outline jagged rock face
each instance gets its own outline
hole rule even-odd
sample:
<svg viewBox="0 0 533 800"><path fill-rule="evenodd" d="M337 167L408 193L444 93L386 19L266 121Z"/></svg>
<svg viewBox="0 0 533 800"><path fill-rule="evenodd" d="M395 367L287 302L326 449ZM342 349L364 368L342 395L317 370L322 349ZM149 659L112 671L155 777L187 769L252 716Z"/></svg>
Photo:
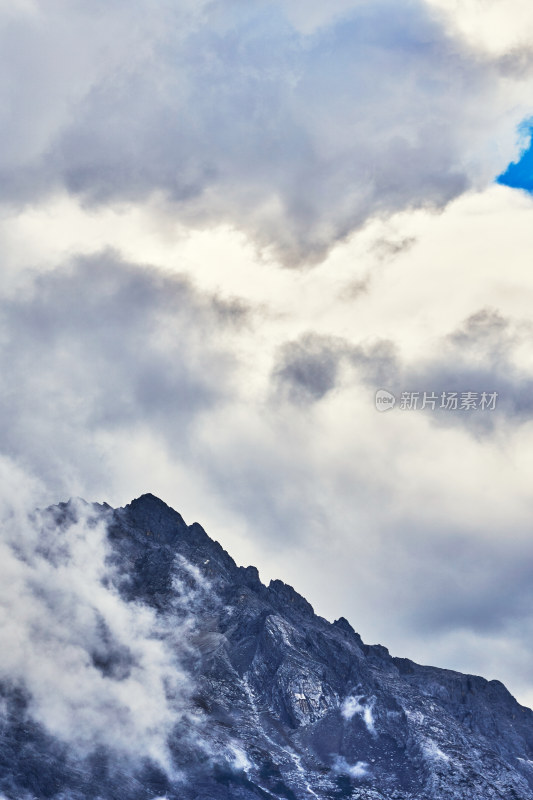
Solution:
<svg viewBox="0 0 533 800"><path fill-rule="evenodd" d="M149 494L120 509L93 505L93 514L106 519L115 586L123 601L147 608L186 640L181 659L191 685L186 708L176 721L169 738L172 766L166 769L152 762L148 753L131 770L112 764L105 750L98 748L75 764L67 742L56 740L28 711L31 699L22 686L2 685L4 713L0 723L0 791L6 798L163 798L185 800L284 798L288 800L351 798L381 800L476 800L533 798L533 712L519 705L500 682L419 665L405 659L391 657L383 646L366 646L344 618L332 624L315 615L308 602L280 580L262 586L256 569L237 567L231 557L196 524L187 527L180 515ZM128 656L104 636L92 659L104 679L120 682L128 671ZM68 503L47 511L65 536L76 515Z"/></svg>

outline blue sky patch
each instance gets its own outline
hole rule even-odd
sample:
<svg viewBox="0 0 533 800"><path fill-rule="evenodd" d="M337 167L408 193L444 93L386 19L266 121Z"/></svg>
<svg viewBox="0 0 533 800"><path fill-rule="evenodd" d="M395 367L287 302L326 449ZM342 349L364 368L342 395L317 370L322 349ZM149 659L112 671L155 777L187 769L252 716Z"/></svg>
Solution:
<svg viewBox="0 0 533 800"><path fill-rule="evenodd" d="M510 163L505 172L498 176L496 180L499 183L510 187L524 190L533 193L533 118L529 118L522 123L519 127L519 132L523 146L518 161Z"/></svg>

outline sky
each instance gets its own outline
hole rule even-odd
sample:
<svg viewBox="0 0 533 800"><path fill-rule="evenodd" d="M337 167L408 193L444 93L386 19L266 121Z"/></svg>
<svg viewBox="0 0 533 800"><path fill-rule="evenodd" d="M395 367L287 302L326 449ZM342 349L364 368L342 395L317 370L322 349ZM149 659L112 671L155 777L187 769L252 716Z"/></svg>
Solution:
<svg viewBox="0 0 533 800"><path fill-rule="evenodd" d="M163 0L155 6L147 0L0 0L0 370L0 512L3 518L74 497L121 506L149 491L207 530L241 564L256 564L264 582L277 577L294 586L330 621L344 615L368 643L384 643L394 655L502 680L522 703L533 705L533 558L531 477L533 473L532 244L533 7L522 0L302 0ZM378 390L394 394L395 408L377 410Z"/></svg>

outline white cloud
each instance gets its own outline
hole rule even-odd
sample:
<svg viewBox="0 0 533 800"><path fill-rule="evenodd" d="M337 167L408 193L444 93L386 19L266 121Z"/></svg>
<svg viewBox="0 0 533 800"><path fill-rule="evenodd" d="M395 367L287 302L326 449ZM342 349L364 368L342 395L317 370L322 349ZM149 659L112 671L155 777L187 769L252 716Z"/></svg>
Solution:
<svg viewBox="0 0 533 800"><path fill-rule="evenodd" d="M345 699L341 707L341 714L346 721L351 721L356 714L362 718L369 733L375 734L375 728L372 708L375 701L373 697L369 701L361 702L364 698L363 694L356 696L351 696Z"/></svg>
<svg viewBox="0 0 533 800"><path fill-rule="evenodd" d="M446 15L451 25L476 45L499 55L522 49L529 49L533 40L533 10L528 0L425 0L431 5L438 9Z"/></svg>
<svg viewBox="0 0 533 800"><path fill-rule="evenodd" d="M228 747L230 756L229 760L234 770L247 772L251 769L252 765L245 752L242 748L236 744L232 744Z"/></svg>
<svg viewBox="0 0 533 800"><path fill-rule="evenodd" d="M4 522L0 547L0 633L3 644L0 660L0 676L29 692L29 714L55 736L86 756L99 746L138 767L146 757L173 773L166 740L176 722L185 714L192 684L179 660L186 651L187 618L180 629L174 618L171 625L147 606L122 600L115 586L114 570L109 564L105 516L80 501L71 502L68 512L77 521L62 530L55 515L39 513L30 518Z"/></svg>
<svg viewBox="0 0 533 800"><path fill-rule="evenodd" d="M356 762L354 765L350 765L344 758L336 757L334 765L334 768L338 773L348 775L353 779L359 779L367 776L369 772L369 767L368 763L361 761Z"/></svg>

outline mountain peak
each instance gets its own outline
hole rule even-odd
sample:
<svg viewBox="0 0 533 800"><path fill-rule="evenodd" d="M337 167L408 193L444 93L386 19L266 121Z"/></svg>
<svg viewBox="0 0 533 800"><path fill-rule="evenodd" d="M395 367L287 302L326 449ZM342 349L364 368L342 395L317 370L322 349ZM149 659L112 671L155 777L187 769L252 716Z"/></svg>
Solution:
<svg viewBox="0 0 533 800"><path fill-rule="evenodd" d="M132 500L126 507L135 508L140 507L147 507L167 509L176 513L172 508L157 496L149 492L147 492Z"/></svg>
<svg viewBox="0 0 533 800"><path fill-rule="evenodd" d="M187 526L180 515L152 493L146 493L123 508L106 510L109 550L101 570L112 590L112 603L102 603L90 637L76 628L81 620L93 620L92 595L83 592L78 601L90 604L69 621L77 650L87 650L80 662L97 688L95 701L96 745L112 759L112 747L101 748L109 727L101 718L115 710L100 699L113 696L129 728L133 719L142 731L134 768L119 759L103 770L100 755L79 765L61 758L53 734L32 723L10 685L0 682L0 699L11 704L13 716L0 719L0 798L36 797L57 800L66 797L89 800L97 796L128 800L199 800L258 800L262 798L336 800L482 800L501 798L533 800L533 712L519 705L501 683L391 657L386 647L366 645L343 616L332 623L314 614L313 608L294 588L277 579L264 586L255 567L238 567L219 543L211 539L198 523ZM165 733L165 761L173 765L168 771L154 768L153 725L147 730L143 704L120 684L135 670L135 681L146 679L148 696L158 700L150 712ZM76 521L65 503L51 515L63 532ZM161 667L161 691L153 693L154 684L143 668L150 664ZM136 663L138 653L147 655L141 670ZM130 619L131 625L117 625L117 620ZM62 618L60 632L62 642L66 629ZM62 695L60 680L52 691ZM103 591L99 577L96 593Z"/></svg>
<svg viewBox="0 0 533 800"><path fill-rule="evenodd" d="M181 515L162 500L151 493L146 493L133 500L123 508L118 510L130 517L137 525L145 525L149 528L157 525L165 534L174 533L187 527Z"/></svg>

